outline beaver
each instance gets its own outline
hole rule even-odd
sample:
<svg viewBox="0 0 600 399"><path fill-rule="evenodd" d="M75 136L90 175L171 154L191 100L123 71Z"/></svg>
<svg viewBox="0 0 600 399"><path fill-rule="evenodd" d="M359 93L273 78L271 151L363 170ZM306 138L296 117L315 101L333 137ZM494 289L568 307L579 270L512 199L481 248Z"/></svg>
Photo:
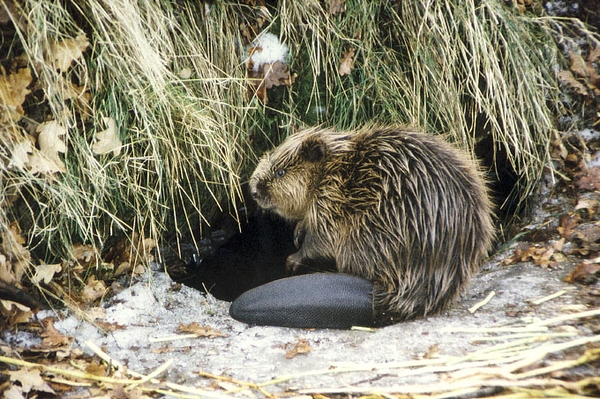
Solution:
<svg viewBox="0 0 600 399"><path fill-rule="evenodd" d="M292 273L308 264L335 264L337 272L370 282L374 326L380 326L438 313L447 308L466 286L470 277L486 257L494 235L493 212L484 177L477 163L467 154L439 138L408 127L370 126L358 130L338 132L321 128L310 128L291 135L280 145L261 159L250 179L250 193L260 207L295 223L294 238L297 251L286 258L286 268ZM272 289L256 294L231 305L230 314L239 320L261 324L279 324L278 320L253 320L251 307L285 299L288 282L285 289ZM306 287L320 277L313 276L300 285ZM356 281L362 297L366 286ZM335 302L335 286L327 295ZM303 298L312 301L312 294Z"/></svg>

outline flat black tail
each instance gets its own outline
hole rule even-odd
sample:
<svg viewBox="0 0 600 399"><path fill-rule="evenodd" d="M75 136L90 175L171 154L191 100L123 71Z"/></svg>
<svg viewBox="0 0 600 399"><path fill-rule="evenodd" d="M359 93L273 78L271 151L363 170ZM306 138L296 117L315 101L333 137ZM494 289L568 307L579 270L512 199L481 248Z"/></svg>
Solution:
<svg viewBox="0 0 600 399"><path fill-rule="evenodd" d="M373 286L369 281L358 277L342 274L316 273L285 278L262 285L244 293L231 304L229 312L234 319L250 324L300 328L321 328L348 329L354 326L374 326L373 297L372 298Z"/></svg>

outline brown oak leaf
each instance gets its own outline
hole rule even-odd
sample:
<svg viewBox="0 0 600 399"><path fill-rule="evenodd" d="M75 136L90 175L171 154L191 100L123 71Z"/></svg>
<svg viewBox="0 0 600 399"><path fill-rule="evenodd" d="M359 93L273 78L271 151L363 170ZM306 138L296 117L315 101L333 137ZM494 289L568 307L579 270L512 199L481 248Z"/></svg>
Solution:
<svg viewBox="0 0 600 399"><path fill-rule="evenodd" d="M594 167L592 168L585 168L579 172L574 176L575 182L576 187L584 191L600 191L600 167Z"/></svg>
<svg viewBox="0 0 600 399"><path fill-rule="evenodd" d="M58 41L54 41L50 43L47 54L47 61L52 65L54 70L61 72L65 71L71 67L73 61L81 58L83 53L89 45L87 38L85 33L80 33L75 39L67 39Z"/></svg>
<svg viewBox="0 0 600 399"><path fill-rule="evenodd" d="M55 274L61 272L62 268L61 264L43 264L35 267L35 273L31 280L34 284L38 284L43 281L46 285L51 282Z"/></svg>
<svg viewBox="0 0 600 399"><path fill-rule="evenodd" d="M54 319L49 317L42 320L42 323L44 327L44 332L39 335L43 338L42 343L42 348L53 348L68 345L73 341L73 337L66 336L57 331L54 325Z"/></svg>
<svg viewBox="0 0 600 399"><path fill-rule="evenodd" d="M31 92L28 88L32 81L32 76L30 68L20 68L17 72L6 75L4 68L0 67L0 126L9 123L13 123L18 121L25 114L22 106L26 96Z"/></svg>
<svg viewBox="0 0 600 399"><path fill-rule="evenodd" d="M39 150L35 150L29 161L29 167L32 174L40 173L45 174L52 174L60 172L66 172L66 166L60 158L60 153L65 153L67 148L61 137L66 134L66 129L56 121L48 121L39 125L37 129L39 133L38 140Z"/></svg>
<svg viewBox="0 0 600 399"><path fill-rule="evenodd" d="M569 283L578 283L582 284L587 285L595 284L600 278L600 258L585 261L576 266L574 270L565 278L565 281Z"/></svg>
<svg viewBox="0 0 600 399"><path fill-rule="evenodd" d="M118 156L121 152L122 144L116 126L115 120L111 118L103 118L103 121L107 127L106 130L96 133L96 141L92 147L92 151L96 154L100 155L105 154L112 152L114 156Z"/></svg>
<svg viewBox="0 0 600 399"><path fill-rule="evenodd" d="M296 343L291 344L291 343L285 345L286 351L285 356L288 360L297 356L297 355L310 353L312 350L312 348L309 344L307 339L301 338L303 339L297 339Z"/></svg>
<svg viewBox="0 0 600 399"><path fill-rule="evenodd" d="M354 66L354 57L356 49L351 47L348 51L342 51L342 57L339 64L338 71L341 76L350 75L351 72Z"/></svg>
<svg viewBox="0 0 600 399"><path fill-rule="evenodd" d="M557 230L561 237L569 239L573 233L575 228L580 221L580 217L574 213L570 215L565 215L560 218L560 225Z"/></svg>
<svg viewBox="0 0 600 399"><path fill-rule="evenodd" d="M86 303L90 303L103 296L107 289L106 284L101 280L97 280L94 276L90 276L87 281L86 285L83 289L81 296L82 300Z"/></svg>
<svg viewBox="0 0 600 399"><path fill-rule="evenodd" d="M49 393L55 395L55 391L44 381L38 369L29 369L23 368L15 371L6 371L10 376L10 380L13 382L19 382L21 392L27 394L33 391ZM30 397L28 394L24 397Z"/></svg>

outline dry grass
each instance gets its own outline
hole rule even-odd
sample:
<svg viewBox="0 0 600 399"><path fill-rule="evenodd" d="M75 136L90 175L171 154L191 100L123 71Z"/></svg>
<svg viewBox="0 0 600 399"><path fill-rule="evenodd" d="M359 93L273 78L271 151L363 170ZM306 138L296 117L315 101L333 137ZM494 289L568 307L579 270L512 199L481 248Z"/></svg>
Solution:
<svg viewBox="0 0 600 399"><path fill-rule="evenodd" d="M301 124L321 124L350 129L369 122L413 124L443 135L472 151L491 136L490 159L503 152L518 177L517 201L532 195L544 167L548 165L552 118L559 93L553 71L558 67L557 49L548 30L548 20L523 15L495 0L458 0L415 2L380 2L346 1L346 11L332 16L326 1L279 1L276 8L244 6L232 1L211 2L65 1L30 0L24 3L14 42L2 42L2 48L22 49L28 67L33 71L37 98L46 113L36 119L26 115L1 142L4 166L24 136L23 130L51 118L66 127L66 152L58 154L67 167L63 173L39 174L24 168L2 168L0 223L5 230L11 221L18 220L32 248L39 244L39 256L64 258L73 242L88 242L102 248L110 237L120 234L160 238L167 230L180 238L199 229L200 221L223 199L239 199L241 185L256 160L253 149L270 146ZM291 70L298 74L292 90L277 88L268 106L248 96L245 66L239 49L248 40L240 35L240 25L255 20L259 14L265 21L263 28L277 34L291 48ZM67 70L57 70L52 58L58 42L71 40L84 34L90 44ZM110 120L114 121L122 146L119 153L97 154L93 147ZM355 49L353 70L343 77L338 70L343 53ZM71 82L82 89L73 98Z"/></svg>
<svg viewBox="0 0 600 399"><path fill-rule="evenodd" d="M49 175L28 173L27 169L3 171L3 183L14 189L29 208L28 235L34 241L43 243L50 253L63 257L70 243L81 241L93 243L101 247L110 235L122 233L131 235L135 232L158 238L166 230L182 232L199 229L201 215L224 198L239 198L242 175L253 157L249 149L248 130L254 123L244 81L245 69L239 59L236 46L238 10L229 4L214 5L207 16L203 4L195 2L179 5L162 2L154 2L116 1L59 2L31 1L26 4L27 23L19 25L18 37L31 67L37 72L37 81L50 112L46 116L69 128L64 139L67 148L64 159L66 172ZM83 34L91 41L84 58L77 59L67 71L57 71L52 63L53 43ZM122 143L119 154L98 154L93 150L98 134L107 128L106 117L113 120ZM83 86L92 99L83 105L71 99L67 88L71 82ZM3 141L7 159L15 142ZM67 83L59 87L55 82Z"/></svg>

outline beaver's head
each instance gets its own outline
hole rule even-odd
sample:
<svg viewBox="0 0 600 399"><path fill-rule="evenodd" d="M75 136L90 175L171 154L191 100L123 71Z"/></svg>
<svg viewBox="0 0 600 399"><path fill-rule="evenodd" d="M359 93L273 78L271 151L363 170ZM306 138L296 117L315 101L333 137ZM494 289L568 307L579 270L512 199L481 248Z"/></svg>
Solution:
<svg viewBox="0 0 600 399"><path fill-rule="evenodd" d="M322 138L310 131L303 131L289 137L282 144L263 157L251 177L249 185L251 194L261 208L268 209L291 221L295 221L303 219L314 199L315 191L321 180L322 165L327 155L327 147Z"/></svg>

